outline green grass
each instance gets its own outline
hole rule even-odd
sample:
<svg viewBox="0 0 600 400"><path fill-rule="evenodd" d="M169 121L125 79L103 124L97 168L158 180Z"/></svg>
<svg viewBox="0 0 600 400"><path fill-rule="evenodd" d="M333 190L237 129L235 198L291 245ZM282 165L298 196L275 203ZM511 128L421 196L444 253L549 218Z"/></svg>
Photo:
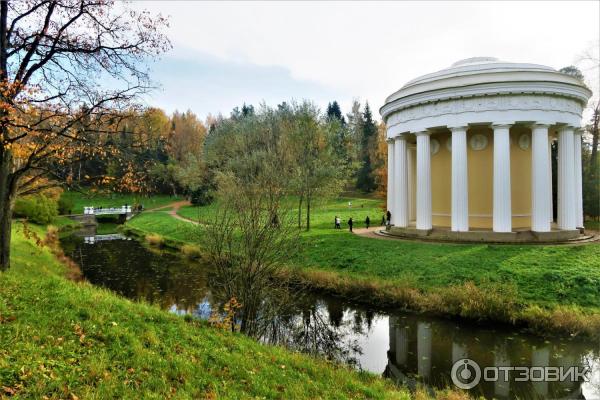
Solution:
<svg viewBox="0 0 600 400"><path fill-rule="evenodd" d="M331 272L351 278L390 282L425 290L457 285L470 281L479 284L515 285L519 302L544 306L568 305L582 307L600 311L600 246L596 244L579 246L541 245L444 244L365 238L350 234L346 226L341 230L332 229L334 216L339 215L345 223L348 217L356 219L355 227L362 227L364 219L368 214L377 224L381 221L382 210L378 200L344 198L329 201L316 208L312 217L314 227L301 235L302 246L299 255L291 261L297 268ZM131 222L141 230L162 233L168 229L176 240L187 241L193 240L195 227L178 224L176 230L169 226L174 223L163 217L158 220L148 214L144 219ZM201 220L209 220L212 207L184 207L179 210L179 215L196 219L200 210ZM348 201L352 201L352 208L348 207Z"/></svg>
<svg viewBox="0 0 600 400"><path fill-rule="evenodd" d="M218 330L198 321L188 321L150 305L132 302L107 291L85 283L74 283L64 278L65 267L58 263L48 249L36 247L19 232L14 232L12 247L12 269L0 275L0 387L4 395L12 394L16 398L76 398L94 399L117 398L226 398L230 399L253 398L332 398L384 398L409 399L409 393L374 375L359 372L277 347L268 347L243 336Z"/></svg>
<svg viewBox="0 0 600 400"><path fill-rule="evenodd" d="M176 201L181 200L181 198L167 195L161 195L147 196L136 194L125 194L115 193L109 194L88 192L84 193L69 191L64 191L62 197L72 200L74 205L72 212L75 214L79 214L83 213L83 208L87 206L101 207L119 207L126 204L131 205L138 204L142 204L145 209L149 209L164 206Z"/></svg>

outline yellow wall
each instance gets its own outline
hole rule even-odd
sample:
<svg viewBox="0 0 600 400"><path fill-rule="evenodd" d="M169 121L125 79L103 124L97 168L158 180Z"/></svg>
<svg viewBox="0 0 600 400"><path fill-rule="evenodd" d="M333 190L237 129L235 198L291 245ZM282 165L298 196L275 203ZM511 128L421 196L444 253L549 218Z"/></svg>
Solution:
<svg viewBox="0 0 600 400"><path fill-rule="evenodd" d="M439 151L431 156L432 199L432 225L449 227L451 223L451 154L446 147L446 143L450 136L450 132L442 133L432 134L431 139L435 139L439 141L440 145Z"/></svg>
<svg viewBox="0 0 600 400"><path fill-rule="evenodd" d="M467 142L475 134L487 135L488 143L485 149L477 151L473 150L469 143L467 148L468 166L469 210L469 227L492 229L493 195L493 130L488 127L471 127L467 132ZM518 145L519 135L526 134L530 136L530 129L518 126L510 130L512 213L513 228L530 228L531 198L531 143L528 149L522 150ZM432 187L432 201L433 225L447 227L451 225L451 154L446 145L446 141L450 138L450 131L431 135L440 142L440 150L431 157Z"/></svg>
<svg viewBox="0 0 600 400"><path fill-rule="evenodd" d="M512 220L513 228L527 228L531 226L531 130L521 126L517 126L510 130L511 146L510 145L511 159L511 191ZM518 146L519 137L524 134L529 136L529 146L525 151Z"/></svg>

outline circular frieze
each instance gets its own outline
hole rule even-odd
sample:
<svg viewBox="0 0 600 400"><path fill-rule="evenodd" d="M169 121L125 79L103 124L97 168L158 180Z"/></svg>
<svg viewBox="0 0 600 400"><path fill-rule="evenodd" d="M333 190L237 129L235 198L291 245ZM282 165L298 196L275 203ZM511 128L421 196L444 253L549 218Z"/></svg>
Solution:
<svg viewBox="0 0 600 400"><path fill-rule="evenodd" d="M488 139L486 135L480 134L475 134L470 138L469 142L472 149L472 150L477 151L482 150L486 148L488 143Z"/></svg>
<svg viewBox="0 0 600 400"><path fill-rule="evenodd" d="M528 134L523 134L519 136L518 141L518 146L523 150L527 150L530 146L530 142L531 140Z"/></svg>
<svg viewBox="0 0 600 400"><path fill-rule="evenodd" d="M440 144L438 140L436 139L431 139L430 144L430 151L432 155L434 155L438 153L440 148Z"/></svg>

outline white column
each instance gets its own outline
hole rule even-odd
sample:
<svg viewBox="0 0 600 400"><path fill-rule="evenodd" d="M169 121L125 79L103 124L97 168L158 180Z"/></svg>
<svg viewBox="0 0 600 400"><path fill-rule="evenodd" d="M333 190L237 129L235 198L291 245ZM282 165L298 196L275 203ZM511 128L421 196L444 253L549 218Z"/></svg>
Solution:
<svg viewBox="0 0 600 400"><path fill-rule="evenodd" d="M408 175L408 195L409 221L413 221L416 220L415 193L415 155L415 146L409 146L407 153Z"/></svg>
<svg viewBox="0 0 600 400"><path fill-rule="evenodd" d="M509 134L510 124L493 124L494 135L493 152L494 156L493 163L493 231L498 232L509 232L512 230L511 197L510 162L510 139Z"/></svg>
<svg viewBox="0 0 600 400"><path fill-rule="evenodd" d="M551 191L548 187L548 170L551 169L550 160L548 156L548 131L549 125L541 124L536 124L531 127L532 133L532 148L531 197L532 201L531 210L532 214L531 219L531 227L532 231L541 232L548 232L551 230L550 221L548 217L551 213L551 206L550 201Z"/></svg>
<svg viewBox="0 0 600 400"><path fill-rule="evenodd" d="M431 187L430 140L430 136L429 132L421 132L416 133L417 141L417 175L416 204L417 210L416 229L428 230L432 228L432 210Z"/></svg>
<svg viewBox="0 0 600 400"><path fill-rule="evenodd" d="M584 224L583 205L582 180L582 161L581 157L582 139L582 130L577 128L574 132L574 171L575 177L574 181L575 185L575 194L576 216L576 227L583 228Z"/></svg>
<svg viewBox="0 0 600 400"><path fill-rule="evenodd" d="M468 182L467 159L467 140L466 136L467 126L451 127L452 137L452 163L451 172L452 176L451 181L451 231L469 231L468 198Z"/></svg>
<svg viewBox="0 0 600 400"><path fill-rule="evenodd" d="M396 137L394 146L395 156L394 155L395 165L394 178L395 182L394 186L395 196L394 208L396 215L394 218L395 225L399 227L408 227L408 193L407 148L406 135Z"/></svg>
<svg viewBox="0 0 600 400"><path fill-rule="evenodd" d="M394 148L394 139L392 138L387 140L388 148L388 168L387 197L387 210L389 210L392 215L393 219L395 212L393 208L394 202L394 186L395 182L394 175L394 157L395 153Z"/></svg>
<svg viewBox="0 0 600 400"><path fill-rule="evenodd" d="M548 157L549 161L548 178L548 202L549 206L547 218L551 226L554 221L554 215L553 210L554 212L553 191L553 182L552 159L552 149L551 151L553 139L549 134L548 145Z"/></svg>
<svg viewBox="0 0 600 400"><path fill-rule="evenodd" d="M558 154L558 225L560 229L567 230L572 230L576 229L575 183L574 141L574 131L572 127L566 126L559 130Z"/></svg>

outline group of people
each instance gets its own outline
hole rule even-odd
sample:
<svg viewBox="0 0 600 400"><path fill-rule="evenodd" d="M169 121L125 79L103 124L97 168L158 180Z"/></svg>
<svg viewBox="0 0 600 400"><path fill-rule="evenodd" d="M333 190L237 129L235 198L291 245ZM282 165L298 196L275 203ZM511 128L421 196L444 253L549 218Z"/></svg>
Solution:
<svg viewBox="0 0 600 400"><path fill-rule="evenodd" d="M391 220L391 213L389 210L383 215L381 223L382 226L389 225ZM335 216L334 223L334 228L337 229L341 229L341 219L339 216ZM350 232L352 232L353 228L354 222L352 217L350 217L347 222ZM371 225L371 221L369 216L367 216L364 222L367 229L369 229L370 225Z"/></svg>

